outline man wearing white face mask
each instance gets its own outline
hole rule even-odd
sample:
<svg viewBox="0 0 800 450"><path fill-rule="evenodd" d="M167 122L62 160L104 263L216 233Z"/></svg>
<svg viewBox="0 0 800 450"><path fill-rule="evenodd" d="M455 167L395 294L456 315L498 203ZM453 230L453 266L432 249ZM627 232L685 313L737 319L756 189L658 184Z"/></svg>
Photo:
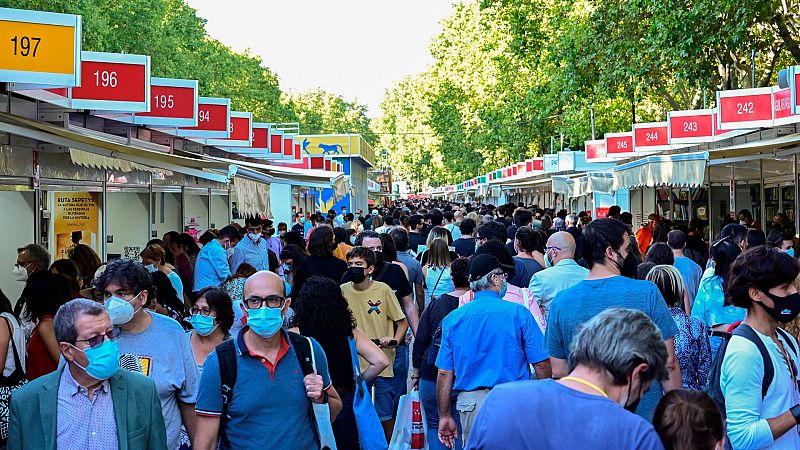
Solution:
<svg viewBox="0 0 800 450"><path fill-rule="evenodd" d="M121 329L118 340L120 351L137 356L144 375L152 378L158 391L167 432L167 449L174 450L180 446L180 427L184 425L190 437L194 435L195 414L194 409L198 386L197 369L190 343L180 324L168 317L149 311L148 307L152 296L152 277L142 264L129 258L109 262L105 271L95 282L96 287L103 293L104 303L113 324Z"/></svg>
<svg viewBox="0 0 800 450"><path fill-rule="evenodd" d="M62 357L66 364L54 372L43 376L15 391L10 404L8 449L103 449L119 448L161 450L166 448L166 437L160 402L153 382L142 375L119 368L120 353L116 338L116 330L102 305L88 299L77 299L64 304L55 315L54 328Z"/></svg>
<svg viewBox="0 0 800 450"><path fill-rule="evenodd" d="M235 339L223 342L208 357L204 365L197 407L197 431L194 444L194 450L261 448L279 448L309 450L321 448L314 430L315 425L309 414L309 406L328 404L330 411L329 420L333 421L341 408L341 401L331 382L325 353L316 341L282 329L283 319L292 301L285 297L283 280L274 273L262 271L249 277L244 287L244 301L234 306L242 308L248 322ZM315 368L311 368L308 361L314 361Z"/></svg>
<svg viewBox="0 0 800 450"><path fill-rule="evenodd" d="M537 272L531 277L528 287L533 298L543 310L543 315L547 318L549 314L551 302L558 292L573 286L588 276L589 270L577 264L575 260L576 244L572 234L566 231L559 231L549 237L545 246L545 270Z"/></svg>
<svg viewBox="0 0 800 450"><path fill-rule="evenodd" d="M234 252L230 260L230 264L231 272L236 272L240 264L247 263L254 267L257 271L268 270L276 270L279 263L276 255L270 249L266 238L263 237L264 221L259 217L249 217L245 219L246 236L235 245Z"/></svg>
<svg viewBox="0 0 800 450"><path fill-rule="evenodd" d="M217 238L212 240L202 248L197 257L195 265L194 284L193 292L198 292L206 287L219 286L230 276L231 272L229 262L229 258L234 254L236 246L239 240L239 232L235 227L228 225L221 229Z"/></svg>

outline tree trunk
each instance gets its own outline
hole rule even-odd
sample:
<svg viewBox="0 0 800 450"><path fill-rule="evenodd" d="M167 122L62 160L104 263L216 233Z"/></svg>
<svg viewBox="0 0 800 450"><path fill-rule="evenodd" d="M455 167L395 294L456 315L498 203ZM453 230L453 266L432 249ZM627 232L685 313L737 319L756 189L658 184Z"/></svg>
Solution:
<svg viewBox="0 0 800 450"><path fill-rule="evenodd" d="M787 49L796 60L800 61L800 45L796 39L792 35L783 13L777 13L774 17L773 23L775 24L778 30L778 34L783 41Z"/></svg>

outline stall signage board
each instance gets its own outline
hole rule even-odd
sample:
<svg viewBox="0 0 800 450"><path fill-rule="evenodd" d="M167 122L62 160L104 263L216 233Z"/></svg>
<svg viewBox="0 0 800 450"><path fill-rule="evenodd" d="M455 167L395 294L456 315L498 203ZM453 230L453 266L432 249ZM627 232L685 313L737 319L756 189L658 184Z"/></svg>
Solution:
<svg viewBox="0 0 800 450"><path fill-rule="evenodd" d="M789 72L789 88L791 92L791 98L792 114L800 114L800 96L798 93L798 89L800 89L800 66L792 66L788 68Z"/></svg>
<svg viewBox="0 0 800 450"><path fill-rule="evenodd" d="M694 110L672 111L668 113L669 140L669 144L673 145L678 144L688 144L712 142L714 137L714 127L713 110L709 109Z"/></svg>
<svg viewBox="0 0 800 450"><path fill-rule="evenodd" d="M9 82L32 83L53 86L78 86L81 81L81 52L82 18L78 15L0 8L0 82Z"/></svg>
<svg viewBox="0 0 800 450"><path fill-rule="evenodd" d="M179 127L196 127L198 123L198 81L194 80L150 77L150 112L134 113L133 124Z"/></svg>
<svg viewBox="0 0 800 450"><path fill-rule="evenodd" d="M800 115L793 113L792 102L792 93L790 88L782 89L776 86L772 88L773 90L773 95L772 99L773 107L773 126L778 126L800 122Z"/></svg>
<svg viewBox="0 0 800 450"><path fill-rule="evenodd" d="M670 149L669 140L668 122L655 122L653 123L638 123L633 125L634 141L634 148L636 153L643 154L658 152Z"/></svg>
<svg viewBox="0 0 800 450"><path fill-rule="evenodd" d="M176 134L183 137L213 139L226 139L230 137L230 120L231 116L230 99L224 98L198 97L198 125L195 127L184 127L178 128Z"/></svg>
<svg viewBox="0 0 800 450"><path fill-rule="evenodd" d="M70 88L70 104L72 108L111 111L146 112L150 111L150 56L139 55L93 52L82 52L81 71L81 86Z"/></svg>
<svg viewBox="0 0 800 450"><path fill-rule="evenodd" d="M614 158L608 158L606 150L606 140L591 140L584 143L586 152L586 161L590 163L595 162L612 162Z"/></svg>
<svg viewBox="0 0 800 450"><path fill-rule="evenodd" d="M283 132L278 130L270 130L270 153L273 157L282 158L283 156Z"/></svg>
<svg viewBox="0 0 800 450"><path fill-rule="evenodd" d="M226 139L207 139L206 145L226 147L252 147L253 129L252 124L253 120L253 116L251 112L246 112L232 111L230 114L230 121L229 125L230 137Z"/></svg>
<svg viewBox="0 0 800 450"><path fill-rule="evenodd" d="M545 167L544 159L545 158L541 157L539 158L535 158L531 161L533 161L533 171L536 171L543 172Z"/></svg>
<svg viewBox="0 0 800 450"><path fill-rule="evenodd" d="M622 158L626 158L634 156L633 133L631 132L626 132L622 133L606 133L604 137L606 142L606 151L607 157L618 159Z"/></svg>
<svg viewBox="0 0 800 450"><path fill-rule="evenodd" d="M559 171L559 160L557 154L548 154L544 156L544 169L545 173L551 173Z"/></svg>
<svg viewBox="0 0 800 450"><path fill-rule="evenodd" d="M719 110L717 126L719 130L728 130L764 127L772 127L772 112L773 108L772 101L772 87L761 88L721 91L717 91L717 103Z"/></svg>

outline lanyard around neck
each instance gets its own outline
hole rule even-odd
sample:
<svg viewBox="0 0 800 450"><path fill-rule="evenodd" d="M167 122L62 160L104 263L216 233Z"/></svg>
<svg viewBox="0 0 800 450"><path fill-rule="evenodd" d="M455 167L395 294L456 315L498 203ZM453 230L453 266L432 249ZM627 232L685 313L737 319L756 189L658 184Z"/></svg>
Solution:
<svg viewBox="0 0 800 450"><path fill-rule="evenodd" d="M596 385L584 379L572 376L562 377L561 380L568 380L580 383L590 388L595 390L608 399L608 396L606 392Z"/></svg>

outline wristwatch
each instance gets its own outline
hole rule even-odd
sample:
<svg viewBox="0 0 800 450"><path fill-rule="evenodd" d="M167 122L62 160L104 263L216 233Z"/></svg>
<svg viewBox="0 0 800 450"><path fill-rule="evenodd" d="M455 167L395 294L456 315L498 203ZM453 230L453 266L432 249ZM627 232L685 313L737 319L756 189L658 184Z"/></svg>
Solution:
<svg viewBox="0 0 800 450"><path fill-rule="evenodd" d="M797 424L800 424L800 404L798 404L789 409L794 418Z"/></svg>

